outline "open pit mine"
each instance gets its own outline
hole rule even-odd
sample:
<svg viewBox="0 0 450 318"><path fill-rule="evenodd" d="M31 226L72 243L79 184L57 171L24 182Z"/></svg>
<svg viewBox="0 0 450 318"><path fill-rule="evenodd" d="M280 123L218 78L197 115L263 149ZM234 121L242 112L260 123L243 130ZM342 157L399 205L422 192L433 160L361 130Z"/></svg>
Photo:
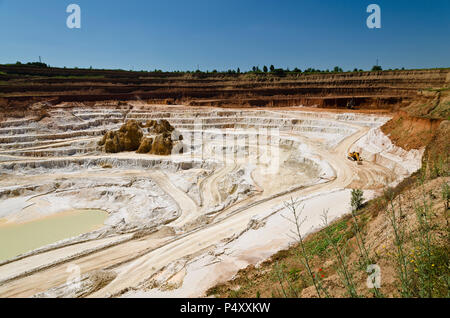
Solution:
<svg viewBox="0 0 450 318"><path fill-rule="evenodd" d="M152 105L142 99L123 102L59 102L51 104L33 101L38 111L19 118L7 117L0 122L0 297L202 297L208 288L233 277L238 270L263 261L275 253L290 246L295 241L288 233L293 229L285 203L292 199L301 204L304 220L300 231L305 235L321 228L321 215L326 210L330 222L350 212L351 189L363 189L367 200L387 185L394 185L421 167L422 150L405 150L394 145L379 128L392 118L389 113L337 111L296 106L282 107L225 107L196 105ZM356 151L362 157L362 164L349 160L348 154Z"/></svg>

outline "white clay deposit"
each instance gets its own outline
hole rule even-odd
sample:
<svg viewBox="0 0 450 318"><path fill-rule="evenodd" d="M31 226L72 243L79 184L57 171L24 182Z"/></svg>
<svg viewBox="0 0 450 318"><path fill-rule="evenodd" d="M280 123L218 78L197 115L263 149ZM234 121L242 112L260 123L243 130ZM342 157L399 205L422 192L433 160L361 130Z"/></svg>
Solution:
<svg viewBox="0 0 450 318"><path fill-rule="evenodd" d="M56 216L70 210L94 210L107 212L107 218L93 230L0 260L0 297L198 297L215 284L228 280L240 269L260 262L294 242L287 234L291 226L282 215L287 213L283 203L293 198L302 205L307 219L301 230L304 235L320 228L322 211L328 210L330 221L349 212L350 188L365 189L365 198L369 199L386 185L398 182L419 168L423 151L405 151L394 146L379 128L390 118L374 115L303 111L268 110L262 109L236 110L131 104L122 108L104 105L88 108L70 108L60 105L50 110L50 116L37 123L32 118L21 120L8 120L0 123L0 232L8 226L27 224ZM169 157L127 152L105 155L97 144L106 131L117 129L125 122L132 119L139 121L167 119L183 137L183 152L179 146ZM346 154L350 151L360 151L364 160L362 165L349 161ZM81 283L67 281L73 268L80 270Z"/></svg>

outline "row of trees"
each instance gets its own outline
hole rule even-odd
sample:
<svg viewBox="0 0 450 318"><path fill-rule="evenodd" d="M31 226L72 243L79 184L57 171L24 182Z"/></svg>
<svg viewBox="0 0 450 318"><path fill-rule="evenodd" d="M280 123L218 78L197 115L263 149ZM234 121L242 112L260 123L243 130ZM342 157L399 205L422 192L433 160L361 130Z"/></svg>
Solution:
<svg viewBox="0 0 450 318"><path fill-rule="evenodd" d="M303 71L297 67L292 70L288 69L290 68L285 69L281 68L276 68L272 64L269 69L265 64L262 69L262 70L257 66L253 66L251 72L256 73L291 73L341 73L345 71L340 67L338 66L334 67L331 71L330 69L323 70L312 68L308 68ZM371 71L382 71L382 67L377 65L372 67ZM361 69L356 68L352 71L355 72L363 72L363 70Z"/></svg>
<svg viewBox="0 0 450 318"><path fill-rule="evenodd" d="M288 74L301 74L324 73L343 73L344 71L341 67L337 66L330 70L330 69L323 70L312 68L308 68L303 71L297 67L292 70L288 68L285 69L281 68L277 68L273 65L268 66L264 65L261 70L259 66L253 66L250 71L245 72L241 72L240 68L234 69L230 69L226 71L218 71L215 69L212 71L203 71L199 70L193 71L175 71L171 73L187 73L206 74L210 73L217 74L243 74L247 73L260 74L272 74L276 76L284 76ZM25 65L41 67L45 68L49 66L47 64L39 62L31 62L24 64L18 61L15 65ZM375 65L370 71L381 71L383 70L381 66ZM164 73L164 71L157 69L149 72ZM356 68L351 72L363 72L364 70ZM140 72L146 72L145 70ZM90 68L92 71L92 66Z"/></svg>
<svg viewBox="0 0 450 318"><path fill-rule="evenodd" d="M302 71L302 70L296 67L292 70L289 69L277 68L273 65L269 67L264 65L262 69L259 68L259 66L253 66L250 71L246 72L241 72L240 67L235 70L230 69L230 70L220 72L215 69L212 72L206 71L197 70L193 73L211 73L216 74L220 73L235 74L247 73L260 74L272 74L278 76L283 76L289 74L299 74L303 73L307 74L316 73L341 73L345 71L342 68L337 66L331 70L328 69L324 70L309 68ZM374 66L371 71L380 71L383 69L379 66ZM355 68L352 72L363 72L363 70ZM186 73L192 73L187 71Z"/></svg>
<svg viewBox="0 0 450 318"><path fill-rule="evenodd" d="M21 65L35 66L39 67L46 68L49 66L47 64L40 62L29 62L25 64L22 64L19 60L18 62L17 60L16 65L20 66Z"/></svg>
<svg viewBox="0 0 450 318"><path fill-rule="evenodd" d="M268 68L265 64L261 70L259 66L253 66L250 71L245 72L241 72L240 68L235 69L237 70L230 69L226 71L217 71L215 68L212 72L206 71L197 70L194 72L186 71L188 72L177 71L183 73L218 73L225 74L223 73L232 74L243 74L247 73L260 74L271 74L275 75L298 74L305 73L303 74L320 73L341 73L345 72L341 67L337 66L330 70L330 69L323 70L312 68L308 68L303 71L297 67L292 70L288 68L285 69L281 68L276 68L273 64ZM381 71L384 69L380 66L375 64L370 71ZM363 69L354 68L353 71L350 70L346 72L364 72ZM405 67L400 69L405 71ZM394 70L400 70L398 68Z"/></svg>

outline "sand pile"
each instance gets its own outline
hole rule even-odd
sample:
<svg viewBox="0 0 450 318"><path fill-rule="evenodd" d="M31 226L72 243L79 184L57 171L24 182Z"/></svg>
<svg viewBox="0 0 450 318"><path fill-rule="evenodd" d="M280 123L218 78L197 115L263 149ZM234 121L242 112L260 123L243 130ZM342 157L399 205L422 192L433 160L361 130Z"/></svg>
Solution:
<svg viewBox="0 0 450 318"><path fill-rule="evenodd" d="M166 120L159 120L161 121L150 120L143 124L131 119L117 131L108 131L103 137L99 144L106 153L116 153L124 151L135 151L141 154L170 155L175 143L182 140L182 135L174 134L175 128Z"/></svg>

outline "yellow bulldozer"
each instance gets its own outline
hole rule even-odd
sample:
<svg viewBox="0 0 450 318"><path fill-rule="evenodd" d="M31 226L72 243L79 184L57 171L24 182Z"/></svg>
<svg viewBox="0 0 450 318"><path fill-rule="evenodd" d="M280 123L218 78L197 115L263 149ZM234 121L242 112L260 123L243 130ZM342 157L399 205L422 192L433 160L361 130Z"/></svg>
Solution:
<svg viewBox="0 0 450 318"><path fill-rule="evenodd" d="M362 163L362 159L359 152L352 152L348 154L348 159L353 161L357 162L358 165L361 165Z"/></svg>

